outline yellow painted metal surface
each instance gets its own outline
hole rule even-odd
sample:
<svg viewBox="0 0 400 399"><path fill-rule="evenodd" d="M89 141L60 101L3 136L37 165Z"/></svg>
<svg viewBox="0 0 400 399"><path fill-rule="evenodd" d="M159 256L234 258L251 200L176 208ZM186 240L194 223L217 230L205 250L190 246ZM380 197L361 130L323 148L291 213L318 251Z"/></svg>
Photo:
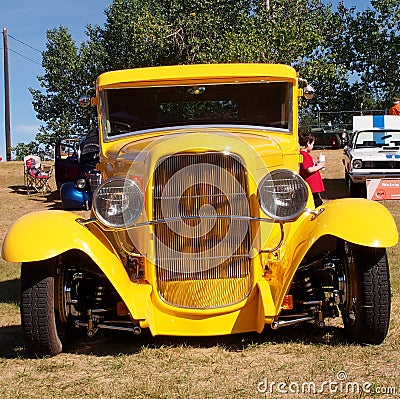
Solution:
<svg viewBox="0 0 400 399"><path fill-rule="evenodd" d="M16 221L11 228L5 238L3 245L3 256L5 260L12 262L31 262L51 258L64 252L72 248L76 248L85 252L94 260L97 249L105 246L85 228L76 222L77 215L69 212L61 211L40 211L25 215ZM40 239L36 239L31 232L39 230L42 232Z"/></svg>
<svg viewBox="0 0 400 399"><path fill-rule="evenodd" d="M214 315L205 316L200 313L197 317L192 315L183 314L178 311L166 311L156 300L149 308L149 319L148 321L150 330L153 334L166 335L193 336L216 335L221 335L253 331L262 332L266 322L262 298L256 288L253 293L247 300L244 306L238 309L229 312L215 311Z"/></svg>
<svg viewBox="0 0 400 399"><path fill-rule="evenodd" d="M234 78L235 81L275 80L283 77L287 80L296 80L296 71L291 67L286 65L270 64L241 64L234 63L230 64L204 64L182 65L167 66L131 69L107 72L98 77L96 84L99 89L103 88L133 86L137 85L146 86L153 84L161 85L176 84L190 84L196 81L201 81L201 83L230 81Z"/></svg>
<svg viewBox="0 0 400 399"><path fill-rule="evenodd" d="M85 227L76 222L77 215L69 212L59 211L42 211L25 215L16 221L9 231L4 241L2 253L4 259L10 262L34 262L54 257L72 249L77 249L87 254L102 270L121 296L134 318L141 319L146 317L147 310L146 306L152 289L150 285L131 282L121 261L104 238L100 239L94 235ZM43 233L40 240L33 238L32 232L37 230L39 225ZM31 267L40 267L40 264L36 264Z"/></svg>
<svg viewBox="0 0 400 399"><path fill-rule="evenodd" d="M326 210L313 220L308 222L309 218L306 218L307 222L298 221L299 229L294 229L293 238L299 241L307 240L311 243L315 241L322 235L332 235L353 243L370 247L390 247L396 245L398 241L398 231L393 217L386 207L377 202L359 198L345 198L328 202L322 206Z"/></svg>

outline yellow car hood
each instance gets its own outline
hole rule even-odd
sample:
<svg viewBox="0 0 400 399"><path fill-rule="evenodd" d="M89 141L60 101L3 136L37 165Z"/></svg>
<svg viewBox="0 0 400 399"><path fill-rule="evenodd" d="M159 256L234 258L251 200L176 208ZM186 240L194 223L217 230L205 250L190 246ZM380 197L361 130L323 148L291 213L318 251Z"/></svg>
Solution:
<svg viewBox="0 0 400 399"><path fill-rule="evenodd" d="M145 162L149 162L149 158L158 159L175 153L186 152L201 152L212 151L236 154L240 156L249 168L252 162L256 170L268 168L274 169L284 166L283 154L294 155L298 158L299 149L291 134L279 132L262 130L255 132L247 132L243 129L237 130L229 129L207 128L186 128L178 130L165 131L139 137L124 138L113 144L108 143L107 150L104 155L106 163Z"/></svg>

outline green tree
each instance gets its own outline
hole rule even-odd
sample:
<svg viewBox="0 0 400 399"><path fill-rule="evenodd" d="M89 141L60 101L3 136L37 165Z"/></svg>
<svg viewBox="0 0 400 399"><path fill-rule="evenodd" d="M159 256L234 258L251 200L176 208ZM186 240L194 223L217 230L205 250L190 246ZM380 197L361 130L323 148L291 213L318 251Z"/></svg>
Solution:
<svg viewBox="0 0 400 399"><path fill-rule="evenodd" d="M51 156L54 144L60 138L81 136L91 126L95 123L94 114L90 111L82 111L77 103L83 88L87 86L88 77L79 52L66 27L62 27L47 31L47 41L46 50L42 55L42 65L45 70L45 75L38 77L41 89L30 89L33 99L33 106L39 120L44 122L36 136L34 141L28 144L20 143L13 149L17 159L21 159L28 152L40 153L42 155Z"/></svg>
<svg viewBox="0 0 400 399"><path fill-rule="evenodd" d="M248 62L283 63L292 65L317 88L317 98L309 103L302 104L305 116L320 111L360 108L360 103L371 105L388 104L390 97L398 92L399 58L399 7L398 0L371 1L373 8L357 15L353 9L347 9L341 4L335 13L320 0L272 0L268 9L264 0L123 0L114 0L105 11L106 19L104 26L87 26L87 41L78 48L66 28L52 29L47 32L47 47L43 54L44 75L39 78L40 89L31 89L34 108L43 124L36 138L47 152L58 138L80 136L96 123L93 110L79 108L77 100L84 90L91 86L99 74L110 70L160 65L223 62Z"/></svg>
<svg viewBox="0 0 400 399"><path fill-rule="evenodd" d="M354 9L347 9L341 4L338 9L338 13L343 21L346 29L336 36L333 45L337 54L337 62L347 68L352 80L346 95L350 98L354 98L352 109L388 108L391 103L393 96L400 95L400 40L399 32L400 24L400 3L396 0L372 0L371 7L362 12L355 13Z"/></svg>

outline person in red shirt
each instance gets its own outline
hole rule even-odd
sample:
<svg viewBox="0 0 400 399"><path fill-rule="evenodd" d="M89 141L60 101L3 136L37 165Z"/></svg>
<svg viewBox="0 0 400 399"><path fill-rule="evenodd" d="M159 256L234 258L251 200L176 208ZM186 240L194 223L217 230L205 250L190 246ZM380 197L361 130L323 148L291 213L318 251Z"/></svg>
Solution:
<svg viewBox="0 0 400 399"><path fill-rule="evenodd" d="M315 207L319 207L323 202L319 194L325 190L320 171L322 169L325 167L325 162L315 162L311 154L315 141L315 136L309 133L306 134L301 134L299 138L301 148L300 152L303 157L303 161L300 165L300 174L308 184L310 187L313 195Z"/></svg>
<svg viewBox="0 0 400 399"><path fill-rule="evenodd" d="M400 98L394 98L394 104L389 110L389 115L395 115L400 116Z"/></svg>

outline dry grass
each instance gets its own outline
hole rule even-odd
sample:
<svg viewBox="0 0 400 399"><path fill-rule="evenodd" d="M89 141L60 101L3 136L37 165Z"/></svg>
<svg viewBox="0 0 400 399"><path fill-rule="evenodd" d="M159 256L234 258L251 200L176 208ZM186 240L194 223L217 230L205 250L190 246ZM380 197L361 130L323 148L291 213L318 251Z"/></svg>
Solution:
<svg viewBox="0 0 400 399"><path fill-rule="evenodd" d="M347 381L359 384L370 382L374 388L396 387L397 394L378 394L373 396L387 398L400 397L399 351L400 347L400 299L399 246L389 250L392 284L392 317L389 335L381 346L362 346L346 343L341 326L335 323L321 331L311 325L303 325L274 332L267 328L263 334L245 334L237 336L192 339L160 337L153 338L145 333L138 337L120 333L101 332L92 340L86 339L68 348L66 352L53 358L43 359L30 359L25 352L19 317L19 265L0 261L0 372L2 377L0 395L1 399L16 398L147 398L290 398L299 396L305 398L351 398L372 397L372 394L348 393L338 385L337 372L346 371ZM14 220L25 213L40 209L53 209L59 207L53 193L46 197L24 195L21 163L0 163L0 235L2 239ZM346 196L340 150L326 150L327 167L323 174L326 187L325 200ZM257 391L258 384L267 380L269 384L283 382L294 391L299 386L300 394L280 393L286 386L273 385L273 392L263 394ZM326 381L321 393L302 393L302 383L315 383L318 389ZM400 202L388 201L384 204L400 222ZM39 242L46 240L46 232L39 227L31 237Z"/></svg>

